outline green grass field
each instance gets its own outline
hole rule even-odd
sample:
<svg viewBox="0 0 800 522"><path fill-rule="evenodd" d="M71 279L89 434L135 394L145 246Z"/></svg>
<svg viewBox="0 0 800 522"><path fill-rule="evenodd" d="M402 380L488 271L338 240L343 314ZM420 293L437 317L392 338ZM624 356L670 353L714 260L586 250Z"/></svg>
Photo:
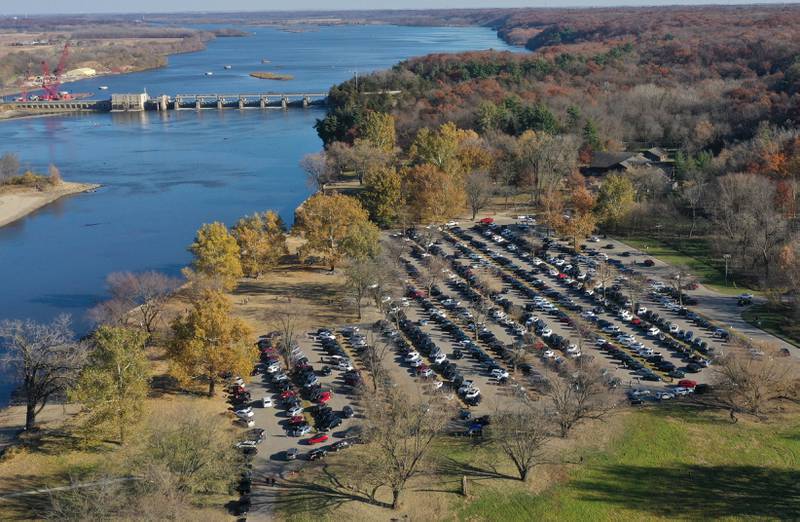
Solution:
<svg viewBox="0 0 800 522"><path fill-rule="evenodd" d="M768 303L753 305L742 313L742 317L748 322L796 346L800 347L800 326L789 308L780 305L774 306Z"/></svg>
<svg viewBox="0 0 800 522"><path fill-rule="evenodd" d="M462 507L457 515L460 520L514 521L535 520L597 520L736 519L800 519L800 418L761 424L740 421L737 425L726 421L723 415L665 408L637 412L626 417L624 435L606 452L595 454L572 472L566 482L536 496L522 490L514 484L489 486L483 489L476 500Z"/></svg>
<svg viewBox="0 0 800 522"><path fill-rule="evenodd" d="M703 284L716 292L728 295L737 295L745 291L758 294L759 292L747 286L747 284L736 280L730 272L727 286L725 283L724 262L720 259L709 257L710 249L706 241L700 238L689 240L684 239L660 240L650 237L645 238L641 237L617 237L616 239L642 251L646 251L649 255L673 266L687 266Z"/></svg>
<svg viewBox="0 0 800 522"><path fill-rule="evenodd" d="M404 494L403 508L397 512L346 500L339 495L320 494L328 485L320 468L302 472L305 493L290 502L274 504L282 518L293 520L403 520L404 515L428 520L513 522L542 521L736 520L800 520L800 414L795 413L760 424L744 418L732 425L725 413L700 411L677 405L663 405L618 416L607 423L584 424L580 444L553 442L560 449L548 457L553 462L535 470L527 485L513 478L506 460L491 450L471 446L468 440L447 438L437 443L436 454L450 463L435 473L422 475ZM469 476L469 498L459 495L461 474ZM345 458L346 452L329 460Z"/></svg>

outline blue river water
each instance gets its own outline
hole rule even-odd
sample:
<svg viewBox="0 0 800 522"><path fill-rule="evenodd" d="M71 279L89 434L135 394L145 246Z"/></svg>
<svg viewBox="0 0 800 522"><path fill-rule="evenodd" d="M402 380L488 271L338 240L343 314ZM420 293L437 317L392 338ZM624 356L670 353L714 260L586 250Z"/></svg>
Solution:
<svg viewBox="0 0 800 522"><path fill-rule="evenodd" d="M186 248L200 224L219 220L231 226L241 215L274 208L290 224L295 208L310 192L297 163L303 155L321 148L312 124L323 114L321 109L188 111L75 115L0 121L0 153L15 152L24 164L43 172L51 162L59 167L65 180L100 183L104 186L97 192L65 198L0 229L0 318L26 318L47 322L60 313L71 314L78 333L87 330L86 311L104 297L104 278L113 271L161 270L175 275L190 260ZM486 28L445 28L382 26L329 26L294 34L271 28L247 27L251 37L215 39L201 52L171 56L167 67L142 73L94 78L62 86L73 93L90 92L99 99L108 94L148 91L149 95L195 93L323 92L354 74L387 68L406 58L430 53L485 49L511 49ZM295 80L276 82L248 77L252 71L272 71L294 75ZM0 406L4 403L14 383L0 375Z"/></svg>

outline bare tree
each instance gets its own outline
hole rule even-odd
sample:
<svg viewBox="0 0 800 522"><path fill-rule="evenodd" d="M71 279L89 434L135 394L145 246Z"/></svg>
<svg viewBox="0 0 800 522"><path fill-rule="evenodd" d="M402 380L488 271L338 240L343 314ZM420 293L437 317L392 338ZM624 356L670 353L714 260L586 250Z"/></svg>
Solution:
<svg viewBox="0 0 800 522"><path fill-rule="evenodd" d="M542 459L543 449L550 437L548 423L544 413L533 405L531 407L517 411L508 411L496 413L492 418L492 422L483 433L487 441L499 449L514 465L521 481L527 481L530 472Z"/></svg>
<svg viewBox="0 0 800 522"><path fill-rule="evenodd" d="M730 174L718 179L715 194L711 208L712 221L720 233L720 246L733 254L738 262L754 270L761 269L764 282L770 280L772 264L778 259L777 252L790 233L789 221L776 203L777 192L774 184L768 177L752 174Z"/></svg>
<svg viewBox="0 0 800 522"><path fill-rule="evenodd" d="M370 452L370 466L365 467L375 474L374 483L385 485L391 490L392 498L391 507L396 510L399 506L401 495L410 479L422 472L425 461L428 456L433 440L443 433L450 415L447 404L435 398L416 401L394 388L378 388L379 393L366 403L367 415L365 426L365 438L374 450Z"/></svg>
<svg viewBox="0 0 800 522"><path fill-rule="evenodd" d="M706 169L692 169L687 173L688 179L683 183L682 190L682 194L691 212L691 226L688 235L690 239L692 238L696 227L697 219L697 212L706 196L709 188L711 177Z"/></svg>
<svg viewBox="0 0 800 522"><path fill-rule="evenodd" d="M798 370L797 363L788 358L779 356L774 346L759 344L744 346L739 342L726 353L717 358L714 367L715 374L713 392L710 396L697 396L697 402L710 403L715 406L729 411L731 420L737 422L736 414L746 414L765 420L768 412L774 411L779 401L783 399L797 400Z"/></svg>
<svg viewBox="0 0 800 522"><path fill-rule="evenodd" d="M9 152L0 156L0 183L1 183L8 179L19 175L20 166L20 162L17 155Z"/></svg>
<svg viewBox="0 0 800 522"><path fill-rule="evenodd" d="M606 297L606 289L614 282L618 275L618 273L614 267L605 261L604 261L599 263L593 276L592 279L597 285L601 286L604 300Z"/></svg>
<svg viewBox="0 0 800 522"><path fill-rule="evenodd" d="M110 274L106 279L106 283L111 299L94 307L90 312L90 316L96 323L128 326L133 322L149 335L153 334L158 319L163 311L168 299L181 283L180 280L155 271L150 271L141 273L119 272ZM133 320L138 317L138 321Z"/></svg>
<svg viewBox="0 0 800 522"><path fill-rule="evenodd" d="M646 280L643 276L636 274L630 274L622 279L622 286L624 294L631 304L630 308L632 312L635 312L642 297L645 293L646 289Z"/></svg>
<svg viewBox="0 0 800 522"><path fill-rule="evenodd" d="M690 273L688 268L682 266L677 268L671 273L669 282L677 295L680 306L683 306L683 302L684 290L687 290L693 286L696 280L694 276Z"/></svg>
<svg viewBox="0 0 800 522"><path fill-rule="evenodd" d="M0 322L0 344L5 352L2 361L3 366L11 369L21 383L21 389L26 399L26 431L35 428L36 417L46 405L51 397L63 392L75 381L86 359L87 351L84 345L76 341L70 327L70 318L63 314L49 324L41 324L30 320L24 321L17 320Z"/></svg>
<svg viewBox="0 0 800 522"><path fill-rule="evenodd" d="M276 342L276 348L284 363L287 370L290 369L293 361L293 352L298 345L297 340L300 318L297 312L287 309L272 312L267 318L267 321L274 330L278 332L279 336Z"/></svg>
<svg viewBox="0 0 800 522"><path fill-rule="evenodd" d="M369 296L371 291L380 287L379 276L380 268L375 259L351 259L345 269L344 274L346 283L346 287L349 291L356 305L358 319L362 320L362 305L363 299Z"/></svg>
<svg viewBox="0 0 800 522"><path fill-rule="evenodd" d="M549 400L549 414L558 427L561 437L565 438L573 427L586 420L596 420L605 418L616 406L618 401L613 391L609 389L600 371L592 366L583 366L573 373L560 378L554 375L549 381L549 389L546 395Z"/></svg>
<svg viewBox="0 0 800 522"><path fill-rule="evenodd" d="M309 185L313 188L324 193L326 185L333 181L332 170L324 152L305 155L300 162L300 167L306 172Z"/></svg>
<svg viewBox="0 0 800 522"><path fill-rule="evenodd" d="M474 334L477 340L480 328L486 321L489 314L493 307L492 295L497 293L503 288L500 284L491 278L485 277L478 277L472 285L472 289L477 293L477 299L470 302L469 309L472 315L471 322L474 329Z"/></svg>
<svg viewBox="0 0 800 522"><path fill-rule="evenodd" d="M516 372L517 368L521 365L527 363L533 359L531 353L522 346L514 347L507 352L507 361L511 367L512 372Z"/></svg>
<svg viewBox="0 0 800 522"><path fill-rule="evenodd" d="M464 187L467 198L467 202L472 213L472 221L476 218L477 214L490 203L492 194L492 184L487 173L477 171L473 171L466 177Z"/></svg>
<svg viewBox="0 0 800 522"><path fill-rule="evenodd" d="M367 340L367 344L361 354L365 367L371 378L372 382L373 393L378 393L378 387L388 380L389 374L387 369L384 364L385 358L389 352L390 344L377 336L374 331L370 331ZM367 400L371 400L370 396Z"/></svg>
<svg viewBox="0 0 800 522"><path fill-rule="evenodd" d="M432 255L424 259L424 263L420 272L420 278L429 296L433 287L443 280L444 276L448 269L449 262L440 256Z"/></svg>

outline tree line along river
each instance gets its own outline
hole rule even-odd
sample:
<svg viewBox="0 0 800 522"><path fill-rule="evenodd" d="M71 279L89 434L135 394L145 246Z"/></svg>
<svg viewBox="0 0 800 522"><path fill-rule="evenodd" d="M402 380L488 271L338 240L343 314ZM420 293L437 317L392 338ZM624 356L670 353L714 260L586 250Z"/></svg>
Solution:
<svg viewBox="0 0 800 522"><path fill-rule="evenodd" d="M190 260L186 248L200 224L216 220L231 224L244 214L273 208L290 224L296 207L310 192L297 161L305 154L321 148L313 126L322 109L262 110L255 109L193 112L84 114L0 121L0 153L15 152L24 164L43 171L50 162L58 166L66 180L103 184L97 192L63 199L0 229L0 318L30 318L47 322L60 313L71 313L77 333L87 331L86 310L104 298L104 279L109 272L155 270L176 274ZM101 97L111 93L134 93L146 90L150 95L191 93L322 92L355 74L386 68L404 59L433 52L452 52L492 48L511 50L488 28L411 27L369 25L324 27L296 34L270 28L242 27L251 37L215 39L203 52L171 56L168 67L134 74L93 78L62 86L72 92L89 92ZM274 82L249 77L249 72L265 70L292 75L294 80ZM0 406L6 402L13 385L8 375L0 375Z"/></svg>

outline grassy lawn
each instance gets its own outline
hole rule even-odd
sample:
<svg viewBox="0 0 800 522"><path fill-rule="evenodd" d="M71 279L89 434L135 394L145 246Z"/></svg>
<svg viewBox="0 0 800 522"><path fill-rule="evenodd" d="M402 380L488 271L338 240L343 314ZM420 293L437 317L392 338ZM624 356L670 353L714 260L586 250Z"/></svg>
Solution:
<svg viewBox="0 0 800 522"><path fill-rule="evenodd" d="M800 325L792 315L791 310L786 307L779 305L775 306L768 303L753 305L741 314L743 318L749 323L762 329L796 346L800 347Z"/></svg>
<svg viewBox="0 0 800 522"><path fill-rule="evenodd" d="M710 249L704 239L694 239L690 241L685 239L661 240L650 237L634 237L627 238L615 238L658 259L673 266L686 266L697 276L702 284L719 293L730 295L737 295L745 291L756 294L761 293L735 280L729 272L728 286L725 285L724 262L709 256Z"/></svg>
<svg viewBox="0 0 800 522"><path fill-rule="evenodd" d="M292 492L293 501L275 503L281 518L294 521L419 519L457 521L526 521L709 520L771 520L800 518L800 418L796 412L761 424L744 419L732 425L724 414L667 407L640 410L618 416L610 422L585 425L573 440L553 440L546 463L537 468L527 484L510 477L514 473L504 458L489 449L475 447L460 439L441 440L436 448L439 465L435 473L418 477L404 494L401 510L394 511L330 494L322 467L312 467L301 474L303 495ZM460 476L469 476L469 498L460 495ZM335 466L356 454L331 456L325 464Z"/></svg>
<svg viewBox="0 0 800 522"><path fill-rule="evenodd" d="M594 520L741 519L798 519L800 511L800 439L797 435L800 421L797 416L764 424L741 421L734 426L718 414L661 409L634 413L626 418L625 432L608 451L593 455L581 466L571 472L568 481L536 496L511 483L503 487L483 487L476 500L463 506L458 513L459 520Z"/></svg>

